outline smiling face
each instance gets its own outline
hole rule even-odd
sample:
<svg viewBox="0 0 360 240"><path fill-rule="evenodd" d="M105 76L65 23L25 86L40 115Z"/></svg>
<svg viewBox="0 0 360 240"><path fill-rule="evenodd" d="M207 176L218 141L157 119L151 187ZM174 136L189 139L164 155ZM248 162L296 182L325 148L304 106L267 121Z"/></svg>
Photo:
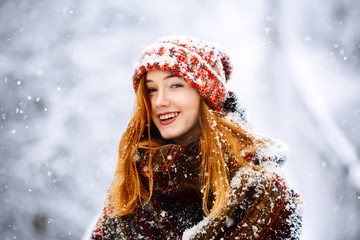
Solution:
<svg viewBox="0 0 360 240"><path fill-rule="evenodd" d="M151 118L153 122L158 129L161 135L164 139L171 140L178 144L184 145L185 144L195 140L199 137L200 131L199 120L200 96L197 91L181 78L174 76L171 72L156 70L147 71L145 82L151 105Z"/></svg>

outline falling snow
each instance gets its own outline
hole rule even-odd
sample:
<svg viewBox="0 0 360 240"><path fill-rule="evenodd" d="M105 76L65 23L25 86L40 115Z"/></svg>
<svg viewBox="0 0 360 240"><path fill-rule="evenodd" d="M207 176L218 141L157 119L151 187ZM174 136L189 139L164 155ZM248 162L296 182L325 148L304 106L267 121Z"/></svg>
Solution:
<svg viewBox="0 0 360 240"><path fill-rule="evenodd" d="M290 151L282 143L258 153L261 164L278 170L278 164L284 163L284 173L289 182L305 198L303 239L356 239L360 234L357 221L360 217L360 171L359 148L360 130L359 35L358 26L360 9L356 1L293 1L289 2L259 1L213 1L206 3L187 0L170 4L165 0L97 3L92 1L22 1L3 1L0 5L0 117L0 200L0 225L1 239L87 239L101 209L104 197L113 175L116 164L118 142L129 120L133 109L132 66L144 47L162 35L186 33L222 44L234 60L234 74L228 84L230 89L243 98L249 112L248 121L261 133L282 139L288 144ZM197 227L206 224L205 219Z"/></svg>

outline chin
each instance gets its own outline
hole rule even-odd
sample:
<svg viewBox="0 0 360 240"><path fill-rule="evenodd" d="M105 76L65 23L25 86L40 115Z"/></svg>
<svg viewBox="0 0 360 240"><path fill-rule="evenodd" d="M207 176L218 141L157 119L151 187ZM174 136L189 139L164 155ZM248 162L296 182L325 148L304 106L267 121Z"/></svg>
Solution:
<svg viewBox="0 0 360 240"><path fill-rule="evenodd" d="M163 138L167 140L169 140L179 137L179 136L178 134L174 134L173 130L172 132L161 132L160 130L160 133L162 137Z"/></svg>
<svg viewBox="0 0 360 240"><path fill-rule="evenodd" d="M176 138L177 136L176 135L168 134L161 134L162 138L167 139L165 140L170 140Z"/></svg>

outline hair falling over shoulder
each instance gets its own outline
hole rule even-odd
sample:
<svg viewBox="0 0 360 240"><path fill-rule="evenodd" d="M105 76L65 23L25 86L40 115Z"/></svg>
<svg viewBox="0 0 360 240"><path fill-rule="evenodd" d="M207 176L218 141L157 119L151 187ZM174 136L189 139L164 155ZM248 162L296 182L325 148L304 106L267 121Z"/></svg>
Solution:
<svg viewBox="0 0 360 240"><path fill-rule="evenodd" d="M133 115L120 141L118 152L118 161L113 181L110 188L108 196L113 214L121 216L126 215L134 210L144 200L150 199L152 192L152 184L153 180L151 164L151 157L150 155L149 168L150 172L149 191L145 191L146 187L142 186L136 166L136 162L137 150L145 130L149 131L146 135L150 136L150 128L146 126L150 124L151 120L150 115L150 104L148 100L144 82L145 75L144 75L136 95L136 101ZM151 144L151 139L149 136L150 146Z"/></svg>
<svg viewBox="0 0 360 240"><path fill-rule="evenodd" d="M228 162L229 158L236 160L239 167L244 167L250 164L244 160L245 153L254 153L263 140L258 138L238 122L230 120L225 113L215 111L208 107L205 102L201 100L200 114L199 119L201 131L199 139L202 162L200 171L203 199L203 212L213 218L221 215L223 209L226 205L228 201L228 194L230 190ZM153 186L151 147L158 147L161 143L152 137L150 132L151 118L150 114L151 108L144 81L146 75L145 73L141 80L137 91L135 109L131 120L120 142L119 147L118 163L113 181L110 189L108 195L113 215L123 216L128 214L151 198ZM145 142L150 151L149 162L149 169L150 175L149 182L149 186L143 186L140 180L136 165L137 148ZM143 139L145 135L148 139Z"/></svg>
<svg viewBox="0 0 360 240"><path fill-rule="evenodd" d="M200 176L202 176L203 209L205 214L213 218L221 215L223 207L228 203L228 193L230 192L229 175L228 162L229 158L236 161L238 167L248 167L249 163L244 160L245 155L256 151L258 144L262 143L262 140L257 138L248 130L237 121L230 120L225 113L215 111L210 108L202 100L199 119L201 131L200 138L200 146L202 158L202 162ZM213 200L209 205L209 197L211 196ZM211 210L207 209L210 204Z"/></svg>

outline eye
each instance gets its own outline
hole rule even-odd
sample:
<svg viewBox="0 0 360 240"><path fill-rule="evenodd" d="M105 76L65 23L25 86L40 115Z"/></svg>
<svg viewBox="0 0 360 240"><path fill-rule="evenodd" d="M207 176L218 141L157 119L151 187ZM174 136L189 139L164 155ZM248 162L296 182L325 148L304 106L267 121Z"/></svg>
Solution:
<svg viewBox="0 0 360 240"><path fill-rule="evenodd" d="M185 86L182 84L175 84L171 85L171 88L179 88Z"/></svg>
<svg viewBox="0 0 360 240"><path fill-rule="evenodd" d="M156 91L158 91L154 88L148 88L147 91L150 95L152 93Z"/></svg>

